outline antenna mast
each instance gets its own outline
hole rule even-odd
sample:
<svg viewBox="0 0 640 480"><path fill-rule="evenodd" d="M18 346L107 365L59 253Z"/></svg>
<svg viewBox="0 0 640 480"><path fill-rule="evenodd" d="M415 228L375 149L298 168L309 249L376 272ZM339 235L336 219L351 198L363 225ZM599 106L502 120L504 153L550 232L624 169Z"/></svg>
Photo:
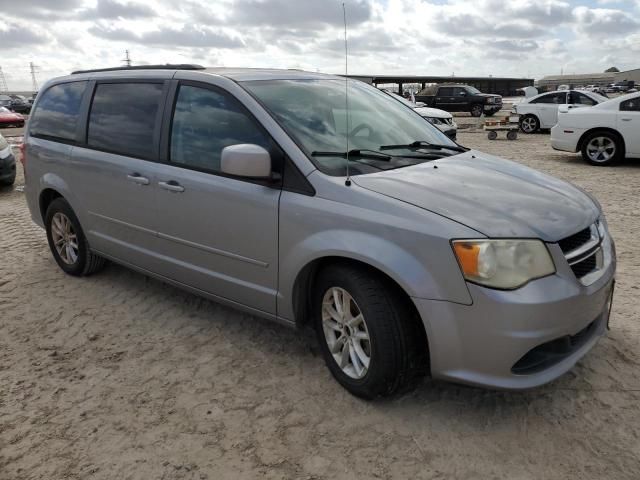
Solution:
<svg viewBox="0 0 640 480"><path fill-rule="evenodd" d="M348 90L348 54L347 31L346 9L344 1L342 4L343 9L344 29L345 58L345 95L346 117L345 115L346 123L346 177L345 186L351 186L349 160L349 132L350 134L349 123L350 117L349 113Z"/></svg>

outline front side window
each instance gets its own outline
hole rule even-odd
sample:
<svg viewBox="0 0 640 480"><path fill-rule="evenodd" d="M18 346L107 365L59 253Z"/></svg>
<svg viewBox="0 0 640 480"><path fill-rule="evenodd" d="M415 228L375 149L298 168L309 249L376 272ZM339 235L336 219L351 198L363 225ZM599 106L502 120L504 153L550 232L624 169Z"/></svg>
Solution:
<svg viewBox="0 0 640 480"><path fill-rule="evenodd" d="M154 83L115 83L111 84L97 84L89 117L88 138L87 140L89 147L138 158L151 159L155 150L154 133L157 117L162 99L163 84Z"/></svg>
<svg viewBox="0 0 640 480"><path fill-rule="evenodd" d="M571 101L570 103L578 105L592 106L597 104L597 102L588 96L582 93L578 92L573 92L569 95L571 95Z"/></svg>
<svg viewBox="0 0 640 480"><path fill-rule="evenodd" d="M240 144L256 144L268 150L270 141L267 136L248 115L237 100L228 94L213 90L187 85L181 85L178 92L173 118L170 145L170 162L194 168L215 172L220 171L221 152L225 147Z"/></svg>
<svg viewBox="0 0 640 480"><path fill-rule="evenodd" d="M44 136L73 141L76 137L76 131L79 119L82 99L88 82L82 81L54 85L43 93L32 116L30 127L30 133L35 136Z"/></svg>
<svg viewBox="0 0 640 480"><path fill-rule="evenodd" d="M625 101L620 103L620 111L640 111L640 97L636 97Z"/></svg>
<svg viewBox="0 0 640 480"><path fill-rule="evenodd" d="M461 87L457 87L453 89L454 91L454 96L460 97L462 96L466 96L467 94L467 89Z"/></svg>
<svg viewBox="0 0 640 480"><path fill-rule="evenodd" d="M346 172L346 158L337 154L349 150L385 151L393 154L408 153L399 149L388 149L392 145L408 145L418 141L458 148L449 138L415 112L376 88L356 80L348 80L348 99L349 111L347 116L345 92L345 81L330 79L291 79L287 80L266 80L242 82L242 86L253 94L307 154L316 167L327 174L341 176ZM426 160L416 159L404 159L354 158L349 156L349 165L355 162L351 174L365 173L381 169L397 168ZM326 152L336 153L333 157Z"/></svg>

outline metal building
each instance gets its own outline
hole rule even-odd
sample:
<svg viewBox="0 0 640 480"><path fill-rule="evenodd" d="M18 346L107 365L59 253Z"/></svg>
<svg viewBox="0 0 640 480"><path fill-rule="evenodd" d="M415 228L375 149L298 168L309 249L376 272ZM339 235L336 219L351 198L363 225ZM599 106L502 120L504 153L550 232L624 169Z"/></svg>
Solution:
<svg viewBox="0 0 640 480"><path fill-rule="evenodd" d="M518 95L518 89L528 86L533 86L535 80L526 78L491 77L441 76L399 75L381 75L377 76L357 75L349 75L350 78L357 79L376 86L393 84L397 85L398 92L404 92L406 85L419 85L421 90L428 84L459 83L474 86L484 93L490 93L499 94L505 96L511 96Z"/></svg>

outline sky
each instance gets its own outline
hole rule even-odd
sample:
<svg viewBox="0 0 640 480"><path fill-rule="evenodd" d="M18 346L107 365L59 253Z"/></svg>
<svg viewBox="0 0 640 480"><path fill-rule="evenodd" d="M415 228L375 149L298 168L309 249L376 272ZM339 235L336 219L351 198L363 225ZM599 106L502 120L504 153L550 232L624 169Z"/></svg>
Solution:
<svg viewBox="0 0 640 480"><path fill-rule="evenodd" d="M294 68L331 73L344 73L344 34L342 0L0 0L0 64L10 90L30 90L32 83L29 64L34 62L38 83L80 69L121 66L127 49L134 65L161 63L197 63L205 66ZM503 76L538 78L551 74L600 72L613 65L623 70L640 67L640 0L592 0L572 1L550 0L346 0L349 48L349 74L405 74Z"/></svg>

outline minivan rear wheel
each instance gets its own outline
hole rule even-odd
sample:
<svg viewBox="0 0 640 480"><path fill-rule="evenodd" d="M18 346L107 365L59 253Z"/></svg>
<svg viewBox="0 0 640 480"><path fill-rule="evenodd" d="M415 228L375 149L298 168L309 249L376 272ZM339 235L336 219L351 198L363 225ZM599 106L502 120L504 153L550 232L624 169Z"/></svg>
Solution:
<svg viewBox="0 0 640 480"><path fill-rule="evenodd" d="M54 258L61 269L66 273L76 276L89 275L101 269L105 263L105 259L91 252L90 248L79 222L75 214L66 200L60 197L53 200L47 209L45 217L45 224L48 243Z"/></svg>
<svg viewBox="0 0 640 480"><path fill-rule="evenodd" d="M411 389L427 371L428 348L423 335L415 334L415 314L391 284L368 269L350 265L332 265L322 270L315 281L313 303L316 334L327 366L337 381L351 393L362 398L369 399Z"/></svg>

